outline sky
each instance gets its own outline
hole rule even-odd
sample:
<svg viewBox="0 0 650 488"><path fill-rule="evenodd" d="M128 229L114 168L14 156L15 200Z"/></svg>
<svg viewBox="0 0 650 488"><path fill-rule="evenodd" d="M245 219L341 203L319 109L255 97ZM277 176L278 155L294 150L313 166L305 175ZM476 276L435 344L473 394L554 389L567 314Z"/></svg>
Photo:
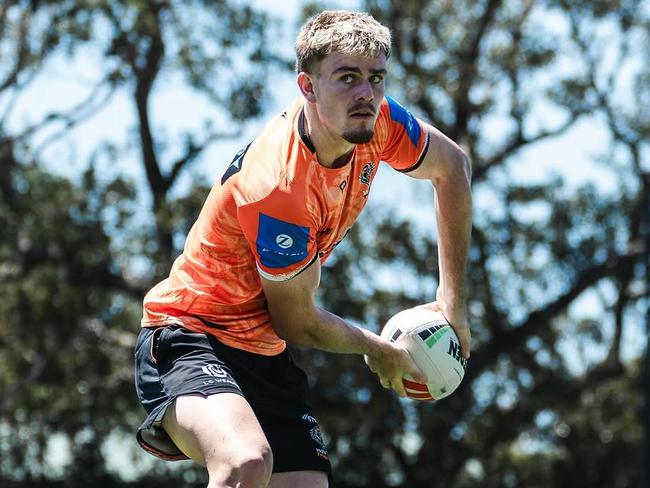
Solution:
<svg viewBox="0 0 650 488"><path fill-rule="evenodd" d="M578 185L590 180L607 190L610 179L604 170L593 164L593 155L605 153L609 142L602 121L595 118L582 121L562 136L544 141L522 151L508 163L509 174L524 181L544 181L551 172L563 175L569 184ZM17 128L40 120L47 112L71 108L87 95L89 85L102 72L99 57L91 48L79 52L72 61L63 55L55 56L22 96L14 108L11 124ZM108 106L86 122L74 129L72 137L49 144L44 156L54 170L72 177L81 173L85 167L96 140L105 138L114 140L117 144L129 142L134 135L125 131L124 127L136 127L134 108L126 93L122 92L112 97ZM200 130L206 117L219 120L219 116L208 109L204 98L188 90L180 78L165 72L158 81L151 107L152 120L159 122L154 134L171 145L180 141L179 129ZM272 95L267 102L267 111L260 119L248 124L241 136L232 140L215 143L194 164L192 171L212 180L230 163L231 156L252 139L265 121L298 95L293 73L276 74L270 82ZM398 178L390 169L382 168L374 185L373 198L400 207L400 211L410 216L418 215L402 204L416 188L416 194L427 193L428 185L407 178ZM274 15L280 15L288 28L284 30L285 38L278 40L279 52L291 57L293 40L298 23L299 0L280 2L253 1ZM133 175L136 180L143 181L142 168L131 158L125 158L119 166L104 169ZM544 112L544 107L539 107L538 118L548 125L558 115ZM354 8L359 2L329 2L330 7ZM496 136L504 127L496 119L491 125ZM40 136L41 140L50 136L51 132L43 131ZM4 105L0 98L0 114Z"/></svg>

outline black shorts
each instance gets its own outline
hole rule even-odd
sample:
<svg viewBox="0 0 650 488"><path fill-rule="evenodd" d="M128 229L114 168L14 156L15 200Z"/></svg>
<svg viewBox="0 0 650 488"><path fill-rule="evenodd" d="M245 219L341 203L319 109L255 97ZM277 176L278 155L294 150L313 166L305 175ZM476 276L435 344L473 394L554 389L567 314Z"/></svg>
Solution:
<svg viewBox="0 0 650 488"><path fill-rule="evenodd" d="M166 409L178 396L188 394L210 395L227 392L242 395L252 407L271 447L274 461L273 472L316 470L331 473L330 465L317 422L313 415L308 399L308 387L306 375L294 362L287 350L277 356L264 356L226 346L210 335L194 332L177 325L160 328L145 328L140 332L135 349L135 379L137 394L148 415L138 430L137 439L142 448L154 455L167 460L187 459L162 428L161 422Z"/></svg>

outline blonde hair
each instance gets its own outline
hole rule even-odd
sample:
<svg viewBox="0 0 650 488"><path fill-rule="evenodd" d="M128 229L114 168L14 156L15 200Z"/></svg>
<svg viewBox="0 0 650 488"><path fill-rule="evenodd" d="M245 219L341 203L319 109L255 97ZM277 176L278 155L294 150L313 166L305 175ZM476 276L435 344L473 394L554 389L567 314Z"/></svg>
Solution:
<svg viewBox="0 0 650 488"><path fill-rule="evenodd" d="M391 37L390 30L378 22L371 16L365 13L340 10L333 11L324 11L308 20L303 27L297 38L295 46L296 52L296 69L298 73L302 71L309 72L314 68L314 64L332 52L336 52L347 55L374 57L379 56L382 52L388 59L391 51Z"/></svg>

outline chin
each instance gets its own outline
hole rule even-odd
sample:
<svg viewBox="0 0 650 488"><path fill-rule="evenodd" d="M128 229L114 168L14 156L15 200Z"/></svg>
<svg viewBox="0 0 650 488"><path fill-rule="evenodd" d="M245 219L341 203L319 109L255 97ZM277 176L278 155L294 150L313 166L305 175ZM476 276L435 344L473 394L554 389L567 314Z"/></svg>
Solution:
<svg viewBox="0 0 650 488"><path fill-rule="evenodd" d="M374 130L368 130L363 130L351 131L347 132L342 135L343 139L350 143L357 144L362 144L370 142L372 139L374 134Z"/></svg>

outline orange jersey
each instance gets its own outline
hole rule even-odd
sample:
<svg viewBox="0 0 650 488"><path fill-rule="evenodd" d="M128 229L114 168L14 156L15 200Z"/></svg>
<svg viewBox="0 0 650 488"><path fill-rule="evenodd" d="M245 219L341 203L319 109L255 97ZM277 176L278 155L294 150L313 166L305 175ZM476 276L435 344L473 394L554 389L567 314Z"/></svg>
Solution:
<svg viewBox="0 0 650 488"><path fill-rule="evenodd" d="M381 104L373 138L369 143L356 145L347 164L339 168L327 168L318 163L313 145L304 130L303 99L299 98L280 115L270 121L259 136L238 154L212 189L196 222L188 234L183 253L175 260L168 278L156 285L145 297L142 327L152 327L174 324L211 334L227 345L263 355L274 355L283 351L287 344L274 332L266 304L260 277L271 280L288 280L318 259L323 263L352 226L364 206L380 161L384 161L403 173L417 167L426 153L428 138L425 128L413 115L391 98L386 97Z"/></svg>

